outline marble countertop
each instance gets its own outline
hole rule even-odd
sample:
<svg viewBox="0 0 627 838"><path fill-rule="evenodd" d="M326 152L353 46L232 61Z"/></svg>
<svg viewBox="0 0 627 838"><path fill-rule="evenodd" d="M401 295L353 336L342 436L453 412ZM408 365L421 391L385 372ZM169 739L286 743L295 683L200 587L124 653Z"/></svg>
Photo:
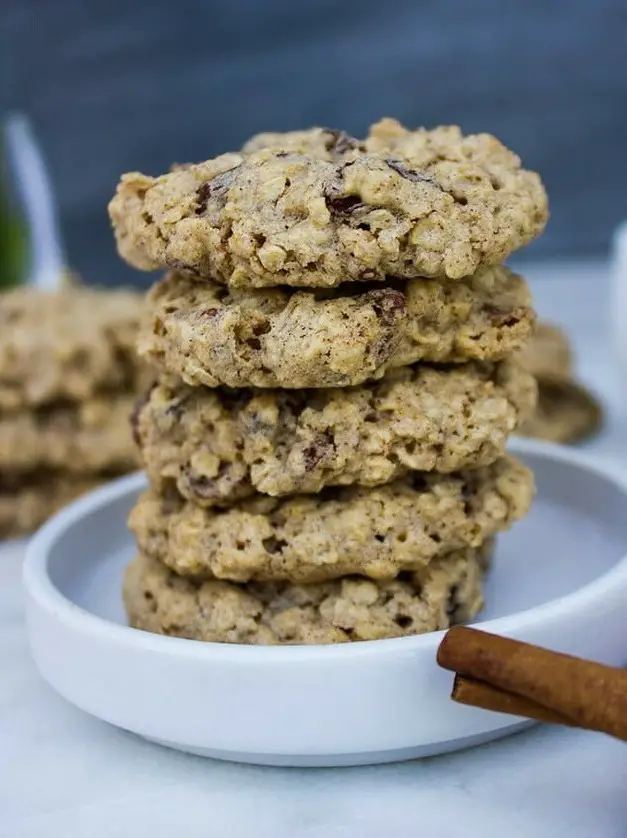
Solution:
<svg viewBox="0 0 627 838"><path fill-rule="evenodd" d="M452 755L390 766L332 769L275 769L220 763L169 751L147 743L86 716L59 698L39 677L29 657L22 615L20 577L22 546L15 544L1 547L0 564L0 835L12 838L170 838L176 834L190 838L354 838L405 836L537 838L624 838L627 827L627 746L602 735L541 726L493 744ZM597 262L574 265L537 266L529 270L539 313L564 325L574 338L582 379L595 389L606 405L609 417L602 435L589 446L590 453L621 469L627 469L627 372L623 388L608 335L607 267Z"/></svg>

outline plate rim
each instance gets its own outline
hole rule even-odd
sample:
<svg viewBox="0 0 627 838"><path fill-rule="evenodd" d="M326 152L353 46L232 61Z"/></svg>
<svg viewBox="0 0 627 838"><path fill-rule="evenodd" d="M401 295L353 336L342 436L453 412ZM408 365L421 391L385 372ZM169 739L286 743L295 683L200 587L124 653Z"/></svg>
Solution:
<svg viewBox="0 0 627 838"><path fill-rule="evenodd" d="M292 645L252 645L204 641L158 635L109 621L73 603L53 584L48 572L48 561L51 548L58 539L83 517L99 508L147 485L145 474L140 471L116 480L87 494L65 507L41 527L27 543L22 578L25 591L31 601L65 624L68 629L143 651L175 655L197 660L217 660L233 664L288 663L350 658L366 658L380 654L408 654L427 651L434 653L446 630L405 637L375 640L344 644ZM601 599L622 583L627 585L627 552L613 566L579 589L542 604L497 618L473 621L472 625L487 631L507 636L532 629L540 623L563 618L567 612L586 608L597 599ZM593 456L559 445L529 439L515 438L507 449L515 454L538 456L550 461L569 464L611 483L627 498L627 477Z"/></svg>

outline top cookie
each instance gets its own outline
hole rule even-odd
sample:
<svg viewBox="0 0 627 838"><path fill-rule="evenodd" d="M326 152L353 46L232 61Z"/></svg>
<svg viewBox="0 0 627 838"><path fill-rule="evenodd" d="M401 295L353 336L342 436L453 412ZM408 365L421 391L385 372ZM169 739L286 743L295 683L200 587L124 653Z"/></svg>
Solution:
<svg viewBox="0 0 627 838"><path fill-rule="evenodd" d="M141 386L142 369L134 348L143 304L143 295L129 291L107 291L83 287L69 287L50 293L24 287L0 294L0 409L9 410L45 404L59 400L84 401L105 390L135 390Z"/></svg>
<svg viewBox="0 0 627 838"><path fill-rule="evenodd" d="M393 120L382 120L363 142L338 132L321 129L255 138L238 154L231 153L154 178L137 173L124 174L109 208L120 254L133 266L147 270L169 266L239 287L289 286L334 287L343 282L422 277L457 279L470 275L483 265L496 264L541 233L547 219L547 200L539 176L522 169L519 158L488 134L463 136L457 126L409 131Z"/></svg>

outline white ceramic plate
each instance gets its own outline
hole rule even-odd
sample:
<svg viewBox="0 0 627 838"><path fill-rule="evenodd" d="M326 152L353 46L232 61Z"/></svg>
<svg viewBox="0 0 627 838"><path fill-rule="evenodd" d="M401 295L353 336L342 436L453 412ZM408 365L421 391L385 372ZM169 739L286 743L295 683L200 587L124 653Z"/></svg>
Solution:
<svg viewBox="0 0 627 838"><path fill-rule="evenodd" d="M111 484L72 504L44 526L28 545L25 572L29 634L34 658L44 678L63 696L78 707L114 725L169 746L204 755L252 763L290 765L349 765L406 759L448 751L502 736L522 726L521 720L457 705L449 700L452 675L437 668L434 655L442 633L399 639L320 647L253 647L205 643L153 635L126 627L120 595L122 569L133 555L133 544L124 521L145 479L140 473ZM530 517L500 539L480 625L489 630L616 665L625 660L625 605L627 594L627 485L572 451L529 441L518 441L511 447L535 470L539 494Z"/></svg>

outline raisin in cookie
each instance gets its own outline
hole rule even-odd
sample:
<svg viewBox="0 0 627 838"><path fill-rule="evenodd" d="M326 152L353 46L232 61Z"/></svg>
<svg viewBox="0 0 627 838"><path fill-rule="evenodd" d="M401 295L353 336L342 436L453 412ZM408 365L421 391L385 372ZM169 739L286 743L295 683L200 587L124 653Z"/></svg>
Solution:
<svg viewBox="0 0 627 838"><path fill-rule="evenodd" d="M202 506L227 505L256 491L273 496L319 492L324 486L357 484L368 487L388 483L412 470L448 473L464 468L488 465L504 453L508 437L520 422L531 416L536 407L536 382L531 374L510 360L495 364L475 362L444 369L419 365L397 369L376 383L356 388L295 391L277 390L241 390L193 388L177 383L156 385L139 404L134 417L134 430L152 486L163 492L173 481L183 496Z"/></svg>
<svg viewBox="0 0 627 838"><path fill-rule="evenodd" d="M390 119L375 126L364 143L346 142L330 151L313 142L228 154L154 178L138 173L124 174L109 208L120 256L141 270L172 267L242 288L284 285L303 287L334 287L344 282L379 281L391 276L406 279L422 276L441 279L459 279L475 272L480 266L496 264L541 233L547 219L547 198L538 175L521 168L520 159L489 134L464 136L456 126L409 132Z"/></svg>
<svg viewBox="0 0 627 838"><path fill-rule="evenodd" d="M142 553L163 562L182 575L212 577L240 582L288 580L294 582L313 583L356 573L378 579L392 578L403 570L418 570L435 557L463 547L477 547L527 514L534 492L532 475L525 467L506 456L490 466L450 475L416 473L383 487L326 489L319 495L302 495L279 500L259 495L226 510L206 509L181 499L175 491L162 495L150 490L142 495L128 520Z"/></svg>
<svg viewBox="0 0 627 838"><path fill-rule="evenodd" d="M529 289L522 278L502 267L482 269L468 279L446 284L422 278L378 287L345 286L329 291L274 289L239 291L209 281L202 283L172 272L152 288L138 342L138 352L150 365L183 378L188 384L214 387L218 385L292 388L358 385L369 379L379 378L389 369L418 361L459 362L466 360L498 360L520 349L530 336L534 322Z"/></svg>
<svg viewBox="0 0 627 838"><path fill-rule="evenodd" d="M138 466L138 456L133 442L129 421L135 399L132 395L91 398L83 402L55 404L35 410L0 413L0 469L4 472L16 473L33 471L41 468L79 473L107 471L128 471Z"/></svg>
<svg viewBox="0 0 627 838"><path fill-rule="evenodd" d="M140 555L129 566L125 574L123 596L130 623L134 627L155 633L206 641L245 644L323 644L399 637L446 629L451 625L472 619L482 607L481 566L477 550L467 549L436 560L421 570L387 581L376 582L356 577L305 586L287 583L253 583L242 585L213 580L198 582L180 577L155 560Z"/></svg>
<svg viewBox="0 0 627 838"><path fill-rule="evenodd" d="M134 347L144 301L141 294L128 291L106 291L72 285L55 292L44 292L29 288L20 288L0 294L0 409L12 410L27 406L37 406L61 399L77 401L88 399L103 390L137 390L139 378L145 374L139 364Z"/></svg>

